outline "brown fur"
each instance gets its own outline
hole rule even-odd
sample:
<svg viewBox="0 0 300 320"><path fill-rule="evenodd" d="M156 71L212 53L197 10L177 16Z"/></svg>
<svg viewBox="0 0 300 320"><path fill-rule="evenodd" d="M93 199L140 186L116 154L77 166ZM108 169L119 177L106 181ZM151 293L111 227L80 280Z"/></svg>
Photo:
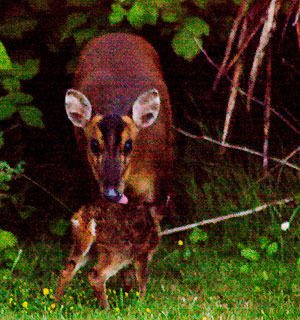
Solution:
<svg viewBox="0 0 300 320"><path fill-rule="evenodd" d="M91 103L93 109L92 118L88 124L85 133L80 129L76 128L77 141L84 145L96 136L100 138L101 133L96 124L100 116L110 113L115 113L127 118L128 128L122 137L123 144L128 135L134 140L132 153L129 160L128 169L122 171L123 183L130 186L136 196L142 196L144 200L149 201L164 199L169 192L168 188L169 178L172 171L173 153L172 143L173 139L171 126L172 122L172 117L168 91L160 68L158 55L152 46L146 41L140 37L123 33L113 33L96 38L88 44L81 56L76 74L75 87L87 97ZM131 117L132 105L140 94L155 87L160 94L161 105L158 117L154 123L148 127L141 129L137 136L137 130ZM99 182L99 175L95 170L95 159L87 146L82 146L86 151L95 177Z"/></svg>
<svg viewBox="0 0 300 320"><path fill-rule="evenodd" d="M72 218L72 222L73 244L71 254L65 268L61 273L56 292L56 300L60 300L67 285L71 280L79 269L82 266L91 258L96 260L96 264L89 273L89 281L93 289L95 294L103 308L108 308L109 306L105 292L106 288L105 284L108 278L113 275L126 265L133 262L136 270L136 276L141 294L145 294L148 277L148 263L159 244L159 222L156 217L152 217L150 208L144 205L139 206L114 204L106 202L99 202L95 205L87 206L82 207Z"/></svg>

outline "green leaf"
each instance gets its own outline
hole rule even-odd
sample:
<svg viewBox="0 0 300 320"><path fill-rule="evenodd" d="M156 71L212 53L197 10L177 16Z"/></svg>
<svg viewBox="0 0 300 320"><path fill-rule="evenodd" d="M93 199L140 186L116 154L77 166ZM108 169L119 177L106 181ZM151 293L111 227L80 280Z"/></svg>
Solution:
<svg viewBox="0 0 300 320"><path fill-rule="evenodd" d="M28 80L33 78L39 71L39 59L27 59L23 64L16 62L17 63L13 63L13 73L15 76L16 77L21 80Z"/></svg>
<svg viewBox="0 0 300 320"><path fill-rule="evenodd" d="M265 250L270 243L270 240L265 236L263 236L258 239L259 240L261 249Z"/></svg>
<svg viewBox="0 0 300 320"><path fill-rule="evenodd" d="M153 6L148 6L145 11L144 18L144 23L147 24L154 25L156 24L158 19L159 13L157 8Z"/></svg>
<svg viewBox="0 0 300 320"><path fill-rule="evenodd" d="M68 6L83 7L88 7L96 3L99 0L67 0L67 4Z"/></svg>
<svg viewBox="0 0 300 320"><path fill-rule="evenodd" d="M209 0L193 0L193 1L199 8L204 9L207 7Z"/></svg>
<svg viewBox="0 0 300 320"><path fill-rule="evenodd" d="M10 59L2 42L0 40L0 70L9 70L13 67L12 66Z"/></svg>
<svg viewBox="0 0 300 320"><path fill-rule="evenodd" d="M268 256L270 256L274 254L278 251L278 243L276 242L274 242L269 245L268 246L266 252Z"/></svg>
<svg viewBox="0 0 300 320"><path fill-rule="evenodd" d="M184 29L182 29L176 34L172 40L172 46L176 54L183 57L188 60L192 60L200 51L200 49L196 43L193 36L191 34L188 30ZM199 40L201 46L202 42L201 37Z"/></svg>
<svg viewBox="0 0 300 320"><path fill-rule="evenodd" d="M233 0L234 3L238 5L239 5L245 0Z"/></svg>
<svg viewBox="0 0 300 320"><path fill-rule="evenodd" d="M0 34L6 37L13 38L21 38L24 32L32 31L36 26L38 21L35 20L22 17L10 17L5 21L0 24Z"/></svg>
<svg viewBox="0 0 300 320"><path fill-rule="evenodd" d="M5 77L5 78L1 80L2 85L4 89L10 92L12 92L19 91L21 86L20 81L15 77Z"/></svg>
<svg viewBox="0 0 300 320"><path fill-rule="evenodd" d="M202 230L198 228L194 228L193 232L192 233L189 237L191 242L195 244L200 241L204 241L203 242L207 240L207 233Z"/></svg>
<svg viewBox="0 0 300 320"><path fill-rule="evenodd" d="M268 271L263 271L262 276L263 279L267 281L269 280L269 276L267 272Z"/></svg>
<svg viewBox="0 0 300 320"><path fill-rule="evenodd" d="M33 98L30 94L26 94L22 92L12 92L0 98L0 107L2 103L3 104L10 103L13 104L24 104L32 102Z"/></svg>
<svg viewBox="0 0 300 320"><path fill-rule="evenodd" d="M171 11L166 10L161 13L161 17L162 21L169 23L172 23L177 21L178 20L178 16L177 12Z"/></svg>
<svg viewBox="0 0 300 320"><path fill-rule="evenodd" d="M36 10L37 11L47 11L49 8L49 0L27 0L27 1L32 9Z"/></svg>
<svg viewBox="0 0 300 320"><path fill-rule="evenodd" d="M14 236L11 232L0 229L0 250L2 250L6 248L15 246L17 243L18 242L16 236Z"/></svg>
<svg viewBox="0 0 300 320"><path fill-rule="evenodd" d="M10 102L1 102L0 100L0 120L4 120L10 118L17 110L17 109L14 103Z"/></svg>
<svg viewBox="0 0 300 320"><path fill-rule="evenodd" d="M191 257L192 253L190 249L187 247L186 247L183 253L184 258L186 259L190 257Z"/></svg>
<svg viewBox="0 0 300 320"><path fill-rule="evenodd" d="M49 227L51 233L57 235L62 236L64 235L66 230L69 225L69 223L68 221L61 218L55 221L51 221Z"/></svg>
<svg viewBox="0 0 300 320"><path fill-rule="evenodd" d="M109 15L109 20L112 25L115 24L117 24L123 21L123 20L126 15L126 10L122 7L120 3L115 3L111 5L111 9L112 9L111 13Z"/></svg>
<svg viewBox="0 0 300 320"><path fill-rule="evenodd" d="M250 269L249 266L249 264L244 264L246 265L242 265L240 268L240 272L242 273L244 273L248 274Z"/></svg>
<svg viewBox="0 0 300 320"><path fill-rule="evenodd" d="M127 14L127 19L131 25L137 29L139 29L142 27L145 22L144 21L144 16L146 12L146 10L142 3L135 1L133 5Z"/></svg>
<svg viewBox="0 0 300 320"><path fill-rule="evenodd" d="M36 208L32 206L27 205L23 207L22 210L18 210L20 217L25 220L26 219L32 215L36 210Z"/></svg>
<svg viewBox="0 0 300 320"><path fill-rule="evenodd" d="M42 112L37 108L33 106L23 106L18 109L19 113L22 119L25 123L26 124L30 126L36 126L34 127L44 128L44 124L42 118Z"/></svg>
<svg viewBox="0 0 300 320"><path fill-rule="evenodd" d="M0 131L0 147L1 149L4 144L4 138L3 131Z"/></svg>
<svg viewBox="0 0 300 320"><path fill-rule="evenodd" d="M241 251L241 255L245 258L252 261L256 261L259 260L260 256L258 252L255 250L250 248L246 248Z"/></svg>
<svg viewBox="0 0 300 320"><path fill-rule="evenodd" d="M73 36L77 44L77 45L81 45L83 42L91 39L95 37L98 33L98 32L97 28L87 28L76 31L73 35Z"/></svg>
<svg viewBox="0 0 300 320"><path fill-rule="evenodd" d="M209 25L203 20L197 17L190 17L185 20L185 24L184 28L190 32L194 36L199 37L203 35L208 35L209 33Z"/></svg>
<svg viewBox="0 0 300 320"><path fill-rule="evenodd" d="M86 23L88 19L88 15L83 13L73 13L68 16L65 24L62 30L62 32L60 40L61 42L65 40L67 38L71 36L73 31L77 28L81 26Z"/></svg>

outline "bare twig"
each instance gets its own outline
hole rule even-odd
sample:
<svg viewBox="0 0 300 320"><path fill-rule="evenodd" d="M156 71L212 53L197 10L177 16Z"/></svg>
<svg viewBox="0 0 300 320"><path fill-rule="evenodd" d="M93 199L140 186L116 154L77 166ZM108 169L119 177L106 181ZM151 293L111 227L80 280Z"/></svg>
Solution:
<svg viewBox="0 0 300 320"><path fill-rule="evenodd" d="M282 42L287 29L288 24L290 20L292 14L294 10L296 3L300 0L293 0L292 4L290 6L288 13L286 17L286 19L281 35L281 39L279 44L279 48L281 43Z"/></svg>
<svg viewBox="0 0 300 320"><path fill-rule="evenodd" d="M299 7L297 12L295 20L293 24L293 26L296 26L297 36L298 34L298 45L300 50L300 24L299 20L300 10L300 4L299 2Z"/></svg>
<svg viewBox="0 0 300 320"><path fill-rule="evenodd" d="M273 113L279 118L293 131L297 134L300 135L300 131L294 126L278 112L273 108L270 108L271 112ZM219 68L209 56L205 50L201 45L197 39L197 38L194 37L194 39L197 44L199 48L205 56L210 64L214 66L218 71L219 69ZM264 102L263 102L257 98L253 97L249 98L254 102L264 107L266 107L265 106ZM243 90L244 89L239 88L239 93L244 96L248 97L247 93ZM298 24L299 26L299 48L300 46L300 24ZM232 79L225 73L226 75L226 77L231 83Z"/></svg>
<svg viewBox="0 0 300 320"><path fill-rule="evenodd" d="M17 128L22 124L19 123L17 124L15 124L8 128L2 131L4 135L5 134L8 132L13 130Z"/></svg>
<svg viewBox="0 0 300 320"><path fill-rule="evenodd" d="M179 128L174 127L176 131L177 131L191 138L200 140L202 139L219 145L223 147L234 149L246 152L263 158L263 154L257 151L250 149L246 147L239 146L226 143L223 144L221 141L216 140L204 135L203 136L199 136L191 134ZM299 167L286 161L279 159L275 157L269 157L268 159L272 160L286 166L294 169L298 171L300 171Z"/></svg>
<svg viewBox="0 0 300 320"><path fill-rule="evenodd" d="M260 19L260 20L250 35L247 39L243 44L240 49L231 61L227 67L224 72L224 74L227 74L228 72L232 67L239 59L240 57L244 52L247 47L248 47L249 43L253 38L259 30L263 23L263 19Z"/></svg>
<svg viewBox="0 0 300 320"><path fill-rule="evenodd" d="M269 141L270 121L270 117L271 111L270 113L271 105L271 51L269 47L268 50L268 54L267 75L267 82L265 96L265 102L266 108L265 106L264 123L264 134L263 155L263 165L264 173L268 172L267 171L268 163L268 153Z"/></svg>
<svg viewBox="0 0 300 320"><path fill-rule="evenodd" d="M268 44L271 37L271 33L274 26L274 18L276 14L276 1L278 0L271 0L268 10L267 14L267 18L264 24L264 26L261 35L259 44L255 54L250 75L248 92L247 99L247 110L249 111L250 110L250 106L251 98L253 94L256 78L258 71L263 59L265 51L265 49Z"/></svg>
<svg viewBox="0 0 300 320"><path fill-rule="evenodd" d="M300 10L300 2L299 5L295 18L295 19L292 25L292 26L296 26L298 24L299 26L299 22Z"/></svg>
<svg viewBox="0 0 300 320"><path fill-rule="evenodd" d="M230 219L248 215L251 214L264 210L267 208L272 206L285 204L294 201L293 197L280 200L276 201L266 204L259 206L255 208L240 212L231 214L224 216L219 217L210 219L195 223L175 228L165 230L160 233L162 236L184 231L200 226L208 224L215 224L215 223Z"/></svg>
<svg viewBox="0 0 300 320"><path fill-rule="evenodd" d="M221 77L223 76L226 65L229 58L233 43L236 37L238 27L242 18L245 14L248 8L248 0L244 0L240 7L236 18L234 21L233 26L230 33L227 44L223 61L218 73L215 81L213 85L213 90L216 90L218 84Z"/></svg>
<svg viewBox="0 0 300 320"><path fill-rule="evenodd" d="M300 147L299 145L296 149L291 152L288 156L284 158L284 161L286 161L290 159L292 157L298 152L300 151ZM283 170L282 166L281 168L278 175L278 181L282 172L282 168Z"/></svg>
<svg viewBox="0 0 300 320"><path fill-rule="evenodd" d="M39 188L46 193L56 201L63 207L68 211L72 213L74 213L73 212L65 203L60 200L54 195L49 191L37 182L25 174L21 174L22 178L23 177L30 182Z"/></svg>
<svg viewBox="0 0 300 320"><path fill-rule="evenodd" d="M222 140L222 143L225 143L229 130L230 121L232 116L233 111L236 103L236 99L238 91L239 85L239 80L243 70L243 65L241 59L237 61L237 63L235 67L234 76L231 87L231 93L228 102L225 121ZM240 48L244 40L247 27L247 20L244 20L242 27L241 33L238 44L238 48Z"/></svg>

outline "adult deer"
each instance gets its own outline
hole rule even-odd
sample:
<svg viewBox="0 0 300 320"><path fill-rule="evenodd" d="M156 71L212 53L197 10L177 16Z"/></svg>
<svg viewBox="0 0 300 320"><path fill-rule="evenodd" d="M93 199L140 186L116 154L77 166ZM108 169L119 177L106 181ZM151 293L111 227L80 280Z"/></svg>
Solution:
<svg viewBox="0 0 300 320"><path fill-rule="evenodd" d="M127 203L128 199L124 192L126 185L126 190L132 190L131 194L140 198L144 201L149 202L165 198L168 192L168 184L173 161L172 134L171 130L172 116L167 87L164 81L159 62L158 54L150 44L139 36L122 33L112 33L97 38L91 41L84 50L79 60L75 78L75 89L69 89L66 94L65 103L67 115L75 127L75 133L79 144L85 149L90 167L97 182L101 194L107 199L116 203Z"/></svg>

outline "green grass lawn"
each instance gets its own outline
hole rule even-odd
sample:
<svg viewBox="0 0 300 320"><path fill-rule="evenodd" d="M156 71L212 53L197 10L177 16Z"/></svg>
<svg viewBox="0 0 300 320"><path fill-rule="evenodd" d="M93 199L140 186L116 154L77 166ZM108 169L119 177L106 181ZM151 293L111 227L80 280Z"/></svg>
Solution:
<svg viewBox="0 0 300 320"><path fill-rule="evenodd" d="M119 280L116 276L108 282L108 294L111 308L109 312L100 310L87 281L88 266L79 273L71 283L59 305L56 304L53 297L59 273L64 266L71 244L62 246L58 240L54 241L47 238L29 245L23 244L16 245L17 241L13 234L2 232L0 255L0 319L186 319L190 320L227 319L300 319L300 226L298 216L300 209L300 180L297 174L286 169L262 179L259 165L255 162L249 164L247 170L242 166L223 159L217 167L209 161L205 167L207 171L207 178L203 178L196 167L186 172L179 172L181 185L178 193L183 204L179 210L177 226L248 209L276 200L293 196L295 200L293 204L271 207L262 212L193 230L163 237L159 250L155 255L151 264L152 277L149 283L146 297L141 300L136 289L126 293L121 289ZM281 227L284 223L290 225L286 231Z"/></svg>
<svg viewBox="0 0 300 320"><path fill-rule="evenodd" d="M296 319L300 319L299 305L300 301L300 270L295 260L287 262L275 257L269 258L263 257L256 261L248 261L240 255L238 250L229 254L222 249L222 244L215 243L215 247L207 245L192 244L185 239L180 246L175 239L172 245L169 239L163 239L160 251L154 256L151 266L152 276L148 286L148 292L144 299L139 298L136 290L126 293L120 289L118 280L114 277L108 284L108 295L112 310L108 312L99 309L86 280L87 269L83 269L76 277L68 288L60 305L55 304L53 297L58 271L62 266L67 253L54 243L41 242L37 245L24 247L24 251L18 262L20 268L15 268L11 276L8 272L0 278L0 319L163 319Z"/></svg>

